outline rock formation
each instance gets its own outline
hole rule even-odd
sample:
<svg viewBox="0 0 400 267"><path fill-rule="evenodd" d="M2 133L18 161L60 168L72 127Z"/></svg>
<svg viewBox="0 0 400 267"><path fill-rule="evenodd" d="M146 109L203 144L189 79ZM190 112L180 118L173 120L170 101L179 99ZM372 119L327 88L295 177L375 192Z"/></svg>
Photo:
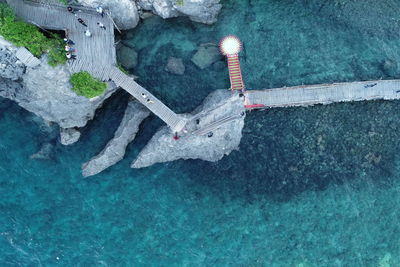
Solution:
<svg viewBox="0 0 400 267"><path fill-rule="evenodd" d="M102 6L103 9L107 9L120 30L125 30L130 29L136 27L139 21L139 16L137 7L134 1L128 0L100 0L102 1L94 0L78 0L79 3L83 5L95 8L98 6Z"/></svg>
<svg viewBox="0 0 400 267"><path fill-rule="evenodd" d="M28 68L18 60L15 56L16 47L1 38L0 43L0 62L2 67L0 71L0 96L14 101L27 110L41 117L48 122L55 122L62 128L66 128L83 127L90 120L94 117L96 111L108 97L118 89L114 83L109 83L108 89L104 95L91 99L76 95L71 89L69 81L70 73L66 66L62 66L52 67L47 64L47 56L41 58L42 63L34 68Z"/></svg>
<svg viewBox="0 0 400 267"><path fill-rule="evenodd" d="M113 165L119 161L124 157L126 148L129 143L134 139L141 123L146 117L150 115L149 110L142 105L136 101L130 101L128 105L123 118L115 134L113 139L109 141L105 148L96 156L82 166L82 172L85 177L94 175Z"/></svg>
<svg viewBox="0 0 400 267"><path fill-rule="evenodd" d="M219 4L219 0L136 0L138 7L144 10L151 10L151 11L165 19L168 18L180 16L187 16L193 21L207 24L211 24L217 22L217 16L222 6Z"/></svg>
<svg viewBox="0 0 400 267"><path fill-rule="evenodd" d="M61 144L66 145L70 145L78 141L81 135L79 131L73 128L66 128L68 129L61 128L60 131L60 140Z"/></svg>
<svg viewBox="0 0 400 267"><path fill-rule="evenodd" d="M132 164L132 168L140 168L149 166L156 163L172 161L180 159L200 159L210 161L219 161L224 155L228 155L233 150L238 149L242 134L242 129L244 125L245 111L242 99L236 94L232 96L231 92L223 90L217 90L210 94L199 108L186 116L192 121L187 126L188 133L183 135L177 140L174 139L170 130L167 126L162 127L153 137L140 153L137 158ZM216 121L221 121L228 118L225 123L221 123L216 127L207 127L212 123Z"/></svg>

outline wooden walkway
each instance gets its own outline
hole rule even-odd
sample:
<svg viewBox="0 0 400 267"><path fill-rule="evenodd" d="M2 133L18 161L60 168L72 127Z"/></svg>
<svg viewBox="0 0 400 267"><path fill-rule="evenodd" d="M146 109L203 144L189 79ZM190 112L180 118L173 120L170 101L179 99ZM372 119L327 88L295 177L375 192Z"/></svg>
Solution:
<svg viewBox="0 0 400 267"><path fill-rule="evenodd" d="M16 53L16 57L23 63L28 67L32 67L32 68L37 66L42 62L37 58L30 52L24 47L19 47Z"/></svg>
<svg viewBox="0 0 400 267"><path fill-rule="evenodd" d="M60 30L65 31L69 39L74 41L75 54L78 59L69 61L69 68L72 73L83 71L87 71L97 78L104 81L112 80L129 93L167 124L171 128L173 132L180 132L184 127L187 121L182 117L175 113L149 92L138 84L131 78L117 68L116 51L114 41L114 25L112 19L106 15L103 17L93 9L81 7L74 7L75 14L68 12L65 6L42 0L7 0L7 2L15 11L17 15L27 21L43 29ZM84 31L88 29L92 34L91 38L84 35ZM105 25L106 29L101 29L97 24L98 21ZM78 18L83 19L87 27L78 22Z"/></svg>
<svg viewBox="0 0 400 267"><path fill-rule="evenodd" d="M400 99L400 80L378 80L374 81L370 81L343 83L326 84L305 86L288 87L259 90L249 90L245 92L246 102L250 104L262 104L263 106L258 108L288 107L295 106L309 106L319 104L328 104L336 102L344 102L370 100L376 100L380 99L385 100L391 100Z"/></svg>

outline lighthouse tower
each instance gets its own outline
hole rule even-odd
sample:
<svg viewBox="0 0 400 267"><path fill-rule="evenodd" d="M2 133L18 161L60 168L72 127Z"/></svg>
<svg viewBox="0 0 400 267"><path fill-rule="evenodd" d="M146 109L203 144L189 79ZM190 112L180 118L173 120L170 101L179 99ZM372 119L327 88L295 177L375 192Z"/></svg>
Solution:
<svg viewBox="0 0 400 267"><path fill-rule="evenodd" d="M239 53L242 49L242 44L238 37L232 35L228 35L221 40L220 45L220 49L221 53L227 57L229 74L230 78L231 88L229 89L235 90L239 90L244 91L245 89L241 71L239 57Z"/></svg>

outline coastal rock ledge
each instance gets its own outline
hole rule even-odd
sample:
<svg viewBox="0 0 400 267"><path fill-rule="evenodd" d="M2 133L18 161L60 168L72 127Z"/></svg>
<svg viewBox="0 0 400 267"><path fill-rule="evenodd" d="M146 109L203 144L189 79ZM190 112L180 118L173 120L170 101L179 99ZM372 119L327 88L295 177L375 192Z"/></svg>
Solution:
<svg viewBox="0 0 400 267"><path fill-rule="evenodd" d="M109 141L105 148L96 156L86 163L82 164L82 175L85 177L91 176L97 174L121 160L124 157L127 145L134 139L139 129L139 126L144 119L150 115L150 111L137 101L130 101L128 105L123 118L115 134L113 139Z"/></svg>
<svg viewBox="0 0 400 267"><path fill-rule="evenodd" d="M178 140L174 140L168 126L164 126L156 133L145 147L139 154L136 160L132 163L131 167L136 168L146 167L156 163L167 162L182 159L200 159L213 162L220 160L224 155L228 155L232 151L238 149L242 135L242 130L244 126L245 110L242 99L236 94L232 95L231 91L223 90L216 90L209 95L204 101L202 105L196 109L193 113L185 115L190 122L187 126L188 134L181 136ZM218 127L209 127L214 121L225 121L226 122L218 124ZM210 129L204 131L203 129Z"/></svg>

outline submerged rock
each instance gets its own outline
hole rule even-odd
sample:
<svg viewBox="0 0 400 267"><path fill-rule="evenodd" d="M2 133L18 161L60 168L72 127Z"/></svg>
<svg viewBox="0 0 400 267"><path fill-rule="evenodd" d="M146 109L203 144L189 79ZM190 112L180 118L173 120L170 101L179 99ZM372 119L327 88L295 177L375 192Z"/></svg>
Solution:
<svg viewBox="0 0 400 267"><path fill-rule="evenodd" d="M104 8L103 9L109 10L110 14L114 21L117 25L120 30L127 30L136 27L139 21L139 16L137 7L134 1L128 0L104 0L100 1L96 0L78 0L79 3L83 5L95 8L100 5Z"/></svg>
<svg viewBox="0 0 400 267"><path fill-rule="evenodd" d="M30 159L43 160L47 160L51 159L52 155L53 155L53 151L54 147L53 145L49 143L44 143L46 144L43 144L39 151L36 153L31 155L30 158Z"/></svg>
<svg viewBox="0 0 400 267"><path fill-rule="evenodd" d="M384 73L387 75L392 77L396 75L397 74L398 66L396 61L391 59L386 59L382 64L382 68Z"/></svg>
<svg viewBox="0 0 400 267"><path fill-rule="evenodd" d="M170 57L168 60L168 62L165 68L166 71L172 73L172 74L183 75L185 71L185 67L181 58Z"/></svg>
<svg viewBox="0 0 400 267"><path fill-rule="evenodd" d="M134 139L141 123L150 113L148 109L141 104L136 101L129 102L123 118L117 130L114 135L113 139L109 141L105 148L96 156L92 158L89 162L83 164L82 169L82 174L86 177L91 176L97 174L121 160L124 156L127 145Z"/></svg>
<svg viewBox="0 0 400 267"><path fill-rule="evenodd" d="M221 59L221 55L217 46L213 45L206 44L202 44L198 49L191 59L192 62L201 69L204 69L210 66L215 62L219 61Z"/></svg>
<svg viewBox="0 0 400 267"><path fill-rule="evenodd" d="M138 55L136 51L132 48L127 46L122 46L117 52L118 60L124 68L129 69L133 69L137 64Z"/></svg>
<svg viewBox="0 0 400 267"><path fill-rule="evenodd" d="M66 145L70 145L78 141L81 135L81 133L77 130L73 128L70 128L66 129L62 128L60 130L60 140L61 144Z"/></svg>
<svg viewBox="0 0 400 267"><path fill-rule="evenodd" d="M237 94L233 95L228 90L217 90L210 94L205 100L202 105L191 114L186 115L189 122L186 126L187 134L183 133L178 140L173 139L173 134L167 126L162 127L152 138L138 156L131 166L134 168L140 168L149 166L156 163L172 161L179 159L200 159L208 161L218 161L225 155L238 148L242 135L242 129L244 125L245 111L242 99ZM210 127L213 122L224 120L227 119L225 123L219 122L217 127Z"/></svg>

